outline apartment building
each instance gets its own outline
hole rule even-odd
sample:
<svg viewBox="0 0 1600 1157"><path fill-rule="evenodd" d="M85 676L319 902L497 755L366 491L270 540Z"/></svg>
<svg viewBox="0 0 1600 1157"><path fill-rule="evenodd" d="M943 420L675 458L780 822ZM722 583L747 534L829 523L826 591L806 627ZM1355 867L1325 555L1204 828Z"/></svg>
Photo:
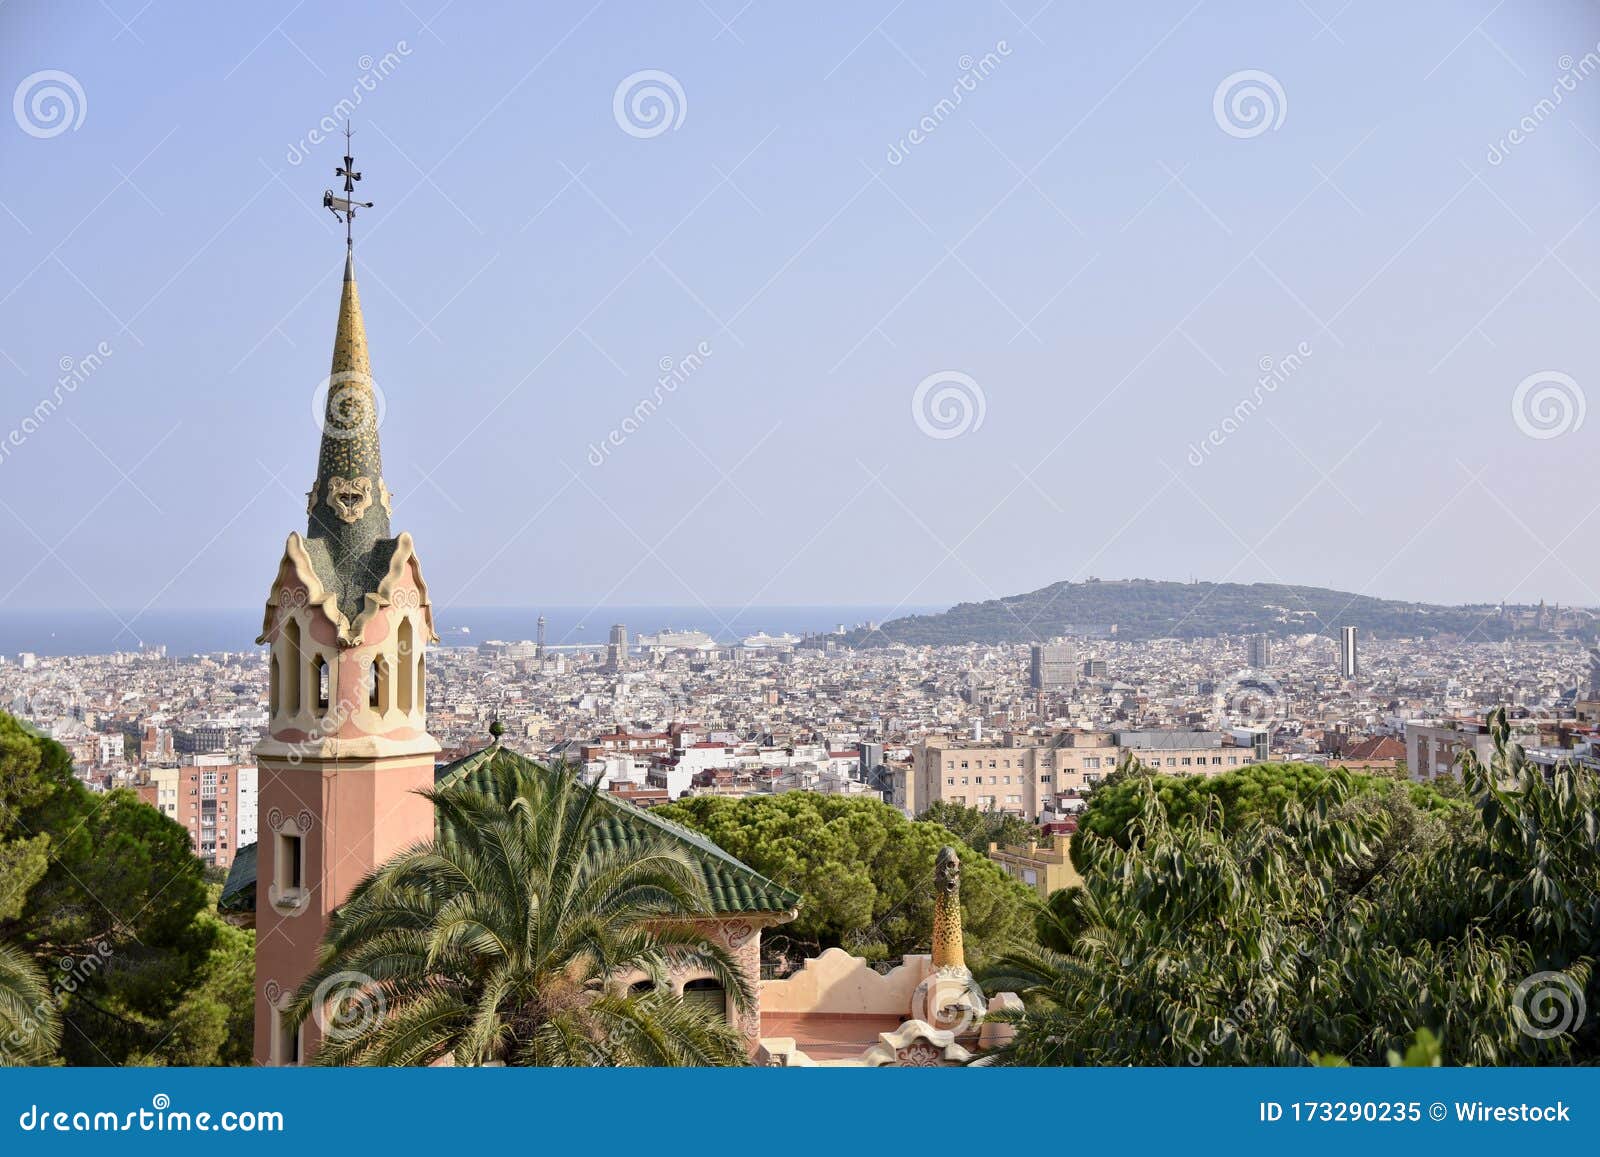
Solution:
<svg viewBox="0 0 1600 1157"><path fill-rule="evenodd" d="M1471 750L1483 764L1488 765L1493 751L1493 743L1486 724L1472 720L1412 720L1405 723L1405 751L1406 765L1412 778L1424 781L1458 774L1456 762L1464 751Z"/></svg>
<svg viewBox="0 0 1600 1157"><path fill-rule="evenodd" d="M230 866L238 848L257 840L257 806L258 768L225 762L218 756L198 756L193 765L149 769L145 782L138 787L138 796L186 829L196 856L209 865L224 869Z"/></svg>
<svg viewBox="0 0 1600 1157"><path fill-rule="evenodd" d="M1028 844L1002 847L992 841L988 848L988 856L1014 878L1035 890L1040 899L1047 899L1055 891L1083 883L1082 879L1070 860L1070 835L1060 835L1047 845L1032 840Z"/></svg>
<svg viewBox="0 0 1600 1157"><path fill-rule="evenodd" d="M999 741L956 740L932 736L913 748L911 766L895 769L893 803L913 817L939 799L982 809L1005 810L1032 820L1060 797L1074 797L1093 786L1114 769L1125 753L1131 753L1145 765L1169 774L1217 774L1257 761L1253 748L1237 746L1218 732L1170 730L1122 731L1067 731L1046 735L1004 733Z"/></svg>

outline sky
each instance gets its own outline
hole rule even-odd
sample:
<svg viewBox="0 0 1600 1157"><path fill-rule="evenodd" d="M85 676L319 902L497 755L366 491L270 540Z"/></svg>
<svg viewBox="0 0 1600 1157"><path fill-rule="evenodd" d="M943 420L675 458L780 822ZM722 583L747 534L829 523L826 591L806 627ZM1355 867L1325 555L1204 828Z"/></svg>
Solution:
<svg viewBox="0 0 1600 1157"><path fill-rule="evenodd" d="M0 24L0 255L0 609L246 607L264 598L288 533L303 528L339 292L343 229L320 204L343 148L323 131L351 107L362 198L355 245L397 528L413 532L435 598L454 605L950 604L1089 577L1299 583L1415 600L1600 602L1600 500L1590 482L1600 414L1584 417L1600 368L1600 8L1581 2L1042 3L581 3L207 4L9 0Z"/></svg>

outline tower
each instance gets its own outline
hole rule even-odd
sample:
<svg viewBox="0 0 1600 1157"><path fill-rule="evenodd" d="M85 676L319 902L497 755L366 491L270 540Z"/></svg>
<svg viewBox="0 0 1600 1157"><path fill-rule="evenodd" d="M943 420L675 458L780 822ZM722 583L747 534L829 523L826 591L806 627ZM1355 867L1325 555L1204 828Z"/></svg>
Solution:
<svg viewBox="0 0 1600 1157"><path fill-rule="evenodd" d="M1250 636L1248 642L1248 667L1259 670L1268 670L1272 665L1272 640L1270 635L1263 633L1259 633Z"/></svg>
<svg viewBox="0 0 1600 1157"><path fill-rule="evenodd" d="M292 1032L280 1013L312 968L330 915L367 873L404 847L433 836L433 804L415 793L432 787L436 741L428 734L425 707L425 646L436 640L429 596L409 533L390 536L391 499L384 481L378 439L379 415L353 261L351 221L357 209L371 206L350 199L358 174L348 154L341 169L346 197L325 193L324 202L347 227L347 251L316 475L307 499L307 533L290 533L269 594L259 643L269 644L269 727L255 752L259 769L257 866L255 1060L262 1065L298 1064L313 1053L323 1032L317 1015Z"/></svg>
<svg viewBox="0 0 1600 1157"><path fill-rule="evenodd" d="M606 669L611 672L621 672L626 669L628 654L628 637L626 625L618 623L611 626L606 652Z"/></svg>
<svg viewBox="0 0 1600 1157"><path fill-rule="evenodd" d="M535 657L540 660L545 659L547 622L545 617L541 614L537 620L536 648Z"/></svg>
<svg viewBox="0 0 1600 1157"><path fill-rule="evenodd" d="M1340 628L1339 649L1339 673L1342 678L1353 679L1357 677L1359 670L1357 647L1357 629L1353 626L1344 626Z"/></svg>

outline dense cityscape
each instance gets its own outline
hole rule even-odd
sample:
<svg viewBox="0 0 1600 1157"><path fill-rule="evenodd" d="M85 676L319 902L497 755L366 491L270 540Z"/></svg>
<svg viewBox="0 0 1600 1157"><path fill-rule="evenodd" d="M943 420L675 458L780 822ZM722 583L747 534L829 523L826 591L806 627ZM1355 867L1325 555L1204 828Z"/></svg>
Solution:
<svg viewBox="0 0 1600 1157"><path fill-rule="evenodd" d="M1416 743L1441 728L1481 731L1485 711L1508 704L1527 747L1585 757L1596 721L1590 654L1582 641L1540 626L1540 607L1503 609L1526 623L1527 635L1500 643L1301 635L1123 642L1109 629L1098 637L1020 644L852 649L843 634L757 635L726 644L699 630L667 629L635 636L618 623L603 646L545 646L537 638L432 648L426 712L446 758L480 747L492 722L504 726L508 745L542 760L560 760L581 768L584 778L643 807L702 794L734 796L799 790L878 795L913 818L937 799L1013 814L1032 824L1070 823L1087 790L1129 753L1147 765L1203 774L1270 759L1434 775L1439 759L1419 760ZM182 657L157 649L95 656L45 657L24 653L0 662L0 705L66 747L92 790L133 787L189 829L198 856L222 869L256 836L254 749L268 725L266 660L255 650ZM917 772L940 749L1072 748L1046 782L1031 774L988 786Z"/></svg>

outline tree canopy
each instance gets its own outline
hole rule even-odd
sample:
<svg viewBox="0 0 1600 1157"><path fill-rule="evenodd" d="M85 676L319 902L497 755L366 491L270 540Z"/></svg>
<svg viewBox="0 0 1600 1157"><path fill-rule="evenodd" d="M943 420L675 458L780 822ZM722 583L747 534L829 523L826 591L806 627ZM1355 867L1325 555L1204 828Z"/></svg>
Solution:
<svg viewBox="0 0 1600 1157"><path fill-rule="evenodd" d="M1121 768L1091 793L1087 806L1080 817L1079 830L1128 846L1130 826L1141 810L1147 786L1153 789L1168 818L1175 822L1198 816L1213 808L1218 809L1224 830L1236 831L1253 821L1271 817L1286 803L1311 801L1325 788L1335 773L1331 768L1301 762L1252 764L1217 775L1162 775L1134 763ZM1469 807L1454 784L1439 786L1406 781L1403 788L1418 807L1432 814ZM1380 796L1389 792L1398 781L1395 777L1363 772L1347 772L1349 792L1355 796Z"/></svg>
<svg viewBox="0 0 1600 1157"><path fill-rule="evenodd" d="M982 809L944 800L936 800L918 816L918 820L937 823L944 827L960 842L974 849L986 850L991 842L1004 846L1024 844L1037 836L1038 829L1019 816L996 809Z"/></svg>
<svg viewBox="0 0 1600 1157"><path fill-rule="evenodd" d="M9 715L0 714L0 941L32 956L61 1015L60 1057L70 1064L241 1064L249 1062L253 974L253 933L228 927L214 915L203 863L193 854L187 832L125 788L97 795L73 776L70 756L57 742L31 734Z"/></svg>
<svg viewBox="0 0 1600 1157"><path fill-rule="evenodd" d="M787 937L799 953L810 954L835 945L869 958L894 957L931 948L934 863L941 845L954 844L963 859L961 896L968 963L980 962L1012 938L1030 938L1032 892L983 855L957 840L942 823L909 820L897 810L875 798L789 792L734 799L717 796L693 797L658 809L661 815L705 834L730 854L804 898L796 921L768 933L765 943L777 946Z"/></svg>
<svg viewBox="0 0 1600 1157"><path fill-rule="evenodd" d="M1578 1012L1600 998L1593 967L1600 936L1600 776L1586 766L1537 767L1510 741L1503 711L1490 716L1497 753L1488 768L1468 757L1461 766L1469 807L1441 806L1398 781L1368 782L1337 769L1244 818L1207 794L1197 808L1171 808L1166 776L1129 779L1134 815L1110 835L1081 828L1073 843L1085 885L1055 895L1039 918L1041 947L1009 952L986 972L985 987L1019 991L1027 1002L1013 1046L990 1059L997 1063L1126 1065L1355 1063L1550 1064L1600 1061L1600 1023Z"/></svg>

